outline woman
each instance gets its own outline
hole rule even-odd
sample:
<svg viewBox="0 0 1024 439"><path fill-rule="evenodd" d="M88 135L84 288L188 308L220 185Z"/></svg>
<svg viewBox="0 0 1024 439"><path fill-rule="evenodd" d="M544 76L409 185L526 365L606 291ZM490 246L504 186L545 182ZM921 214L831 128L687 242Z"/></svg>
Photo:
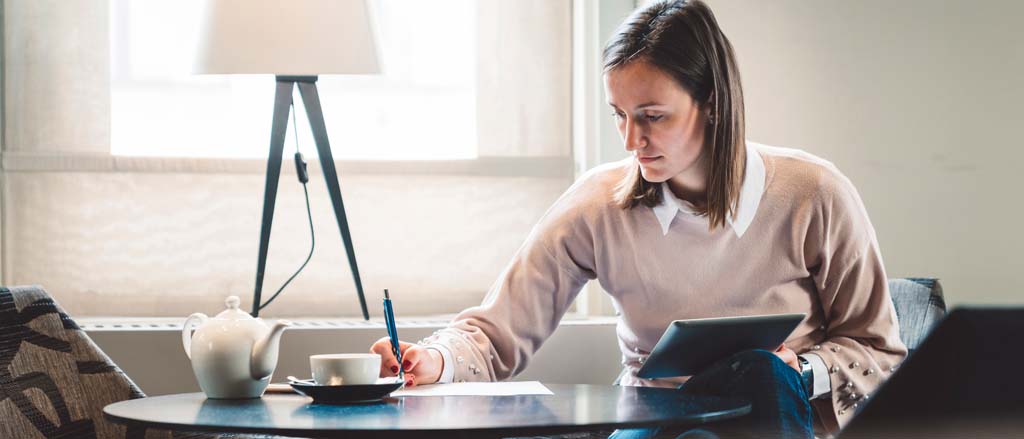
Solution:
<svg viewBox="0 0 1024 439"><path fill-rule="evenodd" d="M745 142L742 89L733 50L704 2L659 1L639 9L625 21L604 50L606 92L629 158L593 169L581 178L547 211L480 306L462 311L448 327L417 344L401 343L409 384L503 380L523 371L530 357L550 334L585 282L597 278L620 312L617 334L626 370L622 385L677 386L693 394L743 395L753 402L747 426L759 434L811 437L813 421L821 433L834 433L852 417L859 406L905 357L874 231L855 188L832 164L803 152ZM680 319L798 312L809 315L777 351L747 351L690 378L644 380L635 374L671 320ZM393 376L399 368L384 339L371 348L383 356L382 376ZM652 431L619 431L617 435L651 435Z"/></svg>

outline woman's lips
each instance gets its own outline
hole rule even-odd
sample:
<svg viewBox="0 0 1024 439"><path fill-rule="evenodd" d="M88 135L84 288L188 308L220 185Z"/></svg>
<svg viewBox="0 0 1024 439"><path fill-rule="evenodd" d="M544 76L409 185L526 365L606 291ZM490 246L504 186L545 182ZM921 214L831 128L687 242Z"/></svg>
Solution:
<svg viewBox="0 0 1024 439"><path fill-rule="evenodd" d="M661 158L661 156L656 156L658 157L637 157L638 161L643 164L645 164L653 162Z"/></svg>

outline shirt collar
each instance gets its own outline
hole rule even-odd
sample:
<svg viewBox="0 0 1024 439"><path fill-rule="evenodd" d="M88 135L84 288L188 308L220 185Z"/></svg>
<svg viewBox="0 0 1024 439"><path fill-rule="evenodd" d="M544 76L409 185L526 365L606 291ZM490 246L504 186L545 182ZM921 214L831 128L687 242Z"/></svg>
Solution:
<svg viewBox="0 0 1024 439"><path fill-rule="evenodd" d="M727 218L727 222L733 229L737 237L741 237L749 227L753 220L764 191L766 171L764 163L758 151L751 142L746 142L746 162L744 178L740 193L738 207L733 216ZM664 235L667 235L672 222L676 215L681 212L687 215L696 215L695 211L690 203L676 197L668 188L667 183L661 183L662 202L652 209L662 229Z"/></svg>

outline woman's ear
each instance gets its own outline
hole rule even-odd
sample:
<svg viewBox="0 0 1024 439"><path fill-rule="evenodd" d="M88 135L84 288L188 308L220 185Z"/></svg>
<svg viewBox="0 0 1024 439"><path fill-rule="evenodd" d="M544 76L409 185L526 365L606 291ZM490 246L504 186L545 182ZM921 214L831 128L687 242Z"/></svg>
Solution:
<svg viewBox="0 0 1024 439"><path fill-rule="evenodd" d="M704 104L702 109L706 118L708 124L714 124L714 91L709 96L707 100Z"/></svg>

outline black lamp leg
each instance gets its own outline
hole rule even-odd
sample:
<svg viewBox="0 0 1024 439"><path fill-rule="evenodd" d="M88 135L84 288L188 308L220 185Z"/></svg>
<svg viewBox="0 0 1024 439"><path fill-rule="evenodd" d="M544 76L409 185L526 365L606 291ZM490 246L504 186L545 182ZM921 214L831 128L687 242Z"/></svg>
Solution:
<svg viewBox="0 0 1024 439"><path fill-rule="evenodd" d="M330 147L324 120L314 77L312 81L298 81L298 86L310 124L325 179L335 215L346 252L360 303L361 309L364 319L369 320L369 316L360 277L351 236L340 189L338 177Z"/></svg>
<svg viewBox="0 0 1024 439"><path fill-rule="evenodd" d="M276 197L282 161L284 143L287 127L287 120L292 100L292 91L294 87L294 80L277 80L272 122L271 139L266 173L264 201L259 246L258 265L257 270L252 313L254 317L258 316L261 300L261 293L264 277L269 241L276 201Z"/></svg>

